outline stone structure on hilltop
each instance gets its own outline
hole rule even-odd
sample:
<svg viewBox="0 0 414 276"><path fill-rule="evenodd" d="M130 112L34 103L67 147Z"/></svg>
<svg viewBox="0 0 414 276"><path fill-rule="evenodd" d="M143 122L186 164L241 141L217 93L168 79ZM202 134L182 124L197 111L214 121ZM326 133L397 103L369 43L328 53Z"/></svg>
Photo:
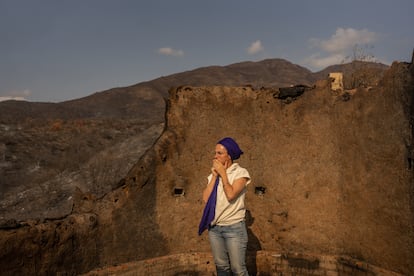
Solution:
<svg viewBox="0 0 414 276"><path fill-rule="evenodd" d="M343 74L339 72L333 72L329 74L329 78L332 78L333 80L331 84L331 89L334 90L343 90L344 86L343 85Z"/></svg>
<svg viewBox="0 0 414 276"><path fill-rule="evenodd" d="M377 87L359 88L346 98L331 89L330 79L322 80L292 101L285 101L277 97L275 89L254 89L250 87L182 87L171 89L166 116L167 124L162 135L125 177L122 187L100 198L81 193L77 195L71 216L60 220L41 223L29 222L19 228L0 231L0 245L2 249L0 265L2 274L54 274L58 273L79 274L101 267L165 256L195 255L199 257L210 251L206 233L198 237L197 229L203 206L201 195L211 163L215 143L224 136L232 136L238 141L245 153L239 162L250 171L253 180L245 199L250 216L248 221L250 269L255 266L255 256L273 257L265 252L277 252L279 256L287 256L287 267L299 266L308 274L326 265L334 273L337 266L317 257L309 261L293 257L302 255L327 256L342 264L347 257L357 261L349 266L372 274L371 266L384 269L389 275L410 274L414 269L414 196L412 156L412 94L414 86L411 64L394 63ZM352 275L353 269L342 273ZM261 270L265 265L255 267Z"/></svg>

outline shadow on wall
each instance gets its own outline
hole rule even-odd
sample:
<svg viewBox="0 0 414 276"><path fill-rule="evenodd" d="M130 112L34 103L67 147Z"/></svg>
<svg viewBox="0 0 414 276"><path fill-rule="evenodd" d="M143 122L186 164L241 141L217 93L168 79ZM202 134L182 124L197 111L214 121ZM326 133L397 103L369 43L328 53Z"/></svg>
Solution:
<svg viewBox="0 0 414 276"><path fill-rule="evenodd" d="M257 252L261 250L261 245L259 240L255 235L250 227L252 226L254 222L254 218L251 213L250 210L246 210L246 223L248 236L247 255L247 265L250 276L251 275L255 276L257 273L257 263L256 258Z"/></svg>

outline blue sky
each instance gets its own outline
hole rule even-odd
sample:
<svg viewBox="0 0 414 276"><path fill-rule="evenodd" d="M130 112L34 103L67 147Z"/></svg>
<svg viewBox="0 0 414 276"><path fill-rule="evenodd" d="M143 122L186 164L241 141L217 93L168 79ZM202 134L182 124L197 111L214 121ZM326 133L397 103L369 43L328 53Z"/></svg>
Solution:
<svg viewBox="0 0 414 276"><path fill-rule="evenodd" d="M410 61L414 45L414 1L410 0L329 0L267 0L263 1L239 0L147 0L0 0L0 100L11 98L45 102L58 102L82 97L111 88L127 86L176 73L212 65L225 65L245 61L258 61L269 58L281 58L314 71L318 71L328 66L346 61L359 49L364 57L370 56L376 61L390 64L394 61Z"/></svg>

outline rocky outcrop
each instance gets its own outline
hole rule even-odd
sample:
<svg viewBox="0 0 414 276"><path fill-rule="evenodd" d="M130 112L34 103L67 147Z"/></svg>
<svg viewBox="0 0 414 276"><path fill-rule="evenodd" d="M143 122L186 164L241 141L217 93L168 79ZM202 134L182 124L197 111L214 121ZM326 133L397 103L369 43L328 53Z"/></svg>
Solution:
<svg viewBox="0 0 414 276"><path fill-rule="evenodd" d="M150 125L141 122L135 119L83 119L81 120L60 120L20 124L16 126L8 126L0 135L6 146L4 150L4 157L0 162L0 228L9 227L27 220L35 220L59 219L71 214L74 202L74 193L76 189L92 194L96 197L100 197L120 186L121 181L131 168L162 133L164 126L161 122Z"/></svg>
<svg viewBox="0 0 414 276"><path fill-rule="evenodd" d="M259 250L291 253L348 256L381 268L409 275L414 269L414 196L412 152L412 107L413 77L408 63L394 63L377 85L343 92L331 91L329 80L321 80L291 101L280 100L275 89L265 88L216 86L200 87L184 86L170 89L165 130L156 142L130 170L119 188L101 197L79 191L74 199L73 211L68 217L50 221L25 223L11 229L0 229L0 267L2 275L31 274L83 273L98 267L175 254L210 251L206 235L197 236L197 228L203 205L200 196L210 169L215 142L225 136L232 136L238 141L245 153L239 162L249 170L253 180L246 197L249 214L249 255Z"/></svg>

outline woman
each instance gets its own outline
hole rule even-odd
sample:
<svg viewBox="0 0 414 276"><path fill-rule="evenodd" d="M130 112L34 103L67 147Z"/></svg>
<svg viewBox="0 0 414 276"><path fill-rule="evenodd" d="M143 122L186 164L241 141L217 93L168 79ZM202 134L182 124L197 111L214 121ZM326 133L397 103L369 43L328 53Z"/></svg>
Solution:
<svg viewBox="0 0 414 276"><path fill-rule="evenodd" d="M225 275L243 275L248 275L246 264L246 252L248 237L245 222L245 204L244 204L246 189L251 180L248 171L237 163L234 163L243 153L234 139L227 137L218 142L215 147L215 155L212 164L211 173L208 177L208 183L203 192L203 200L206 204L199 229L199 234L208 229L209 238L218 276Z"/></svg>

